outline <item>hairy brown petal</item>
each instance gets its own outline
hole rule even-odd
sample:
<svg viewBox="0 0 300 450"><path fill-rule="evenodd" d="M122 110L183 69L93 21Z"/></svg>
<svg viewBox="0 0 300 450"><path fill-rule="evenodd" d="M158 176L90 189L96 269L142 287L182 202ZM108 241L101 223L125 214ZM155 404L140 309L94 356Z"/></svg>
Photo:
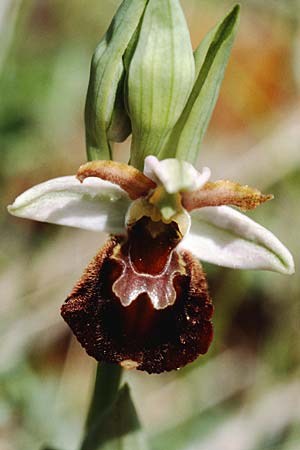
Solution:
<svg viewBox="0 0 300 450"><path fill-rule="evenodd" d="M155 188L157 184L137 169L124 163L113 161L98 161L92 161L85 164L80 167L77 173L77 177L81 182L88 177L97 177L107 181L109 181L120 186L124 190L128 193L129 197L133 200L146 195L150 190Z"/></svg>
<svg viewBox="0 0 300 450"><path fill-rule="evenodd" d="M203 207L212 206L231 205L236 206L244 210L254 209L262 203L269 200L273 199L273 195L264 195L258 190L245 185L245 186L229 181L218 180L220 181L206 183L201 189L191 192L182 192L182 206L188 211Z"/></svg>
<svg viewBox="0 0 300 450"><path fill-rule="evenodd" d="M212 325L210 321L213 311L213 307L209 296L204 273L200 264L190 253L183 251L180 256L185 265L186 275L177 275L174 279L174 285L177 295L175 304L159 311L155 309L146 293L141 294L130 306L124 307L112 290L113 283L119 277L122 270L119 263L111 257L115 246L124 243L124 237L113 237L98 254L90 264L81 279L63 305L61 311L63 317L89 355L93 356L96 360L120 364L125 367L144 370L150 373L159 373L182 367L207 351L212 339Z"/></svg>

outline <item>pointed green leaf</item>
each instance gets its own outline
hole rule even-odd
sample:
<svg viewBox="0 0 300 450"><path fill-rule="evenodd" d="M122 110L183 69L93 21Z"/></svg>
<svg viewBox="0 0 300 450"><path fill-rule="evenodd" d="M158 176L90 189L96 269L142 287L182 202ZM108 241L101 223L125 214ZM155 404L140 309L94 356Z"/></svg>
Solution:
<svg viewBox="0 0 300 450"><path fill-rule="evenodd" d="M105 411L98 421L89 430L83 442L80 450L131 450L135 449L142 450L147 448L136 411L132 401L128 385L124 385L120 390L117 398L110 408Z"/></svg>
<svg viewBox="0 0 300 450"><path fill-rule="evenodd" d="M97 47L92 59L89 84L86 102L85 114L87 154L89 160L96 159L111 159L111 152L109 140L120 141L124 140L129 134L131 130L130 122L124 107L123 92L124 75L123 56L127 46L131 39L139 23L148 0L124 0L115 15L107 32Z"/></svg>
<svg viewBox="0 0 300 450"><path fill-rule="evenodd" d="M151 0L146 8L134 53L130 61L128 77L128 107L132 124L133 136L130 163L142 171L144 158L150 154L157 155L164 143L168 134L179 118L193 85L195 72L193 55L188 30L179 0Z"/></svg>
<svg viewBox="0 0 300 450"><path fill-rule="evenodd" d="M197 159L201 143L215 105L236 32L239 15L239 5L236 5L220 24L215 27L204 39L195 52L196 75L197 77L192 91L182 114L163 149L159 155L160 158L164 158L174 156L174 151L177 159L182 159L194 164Z"/></svg>

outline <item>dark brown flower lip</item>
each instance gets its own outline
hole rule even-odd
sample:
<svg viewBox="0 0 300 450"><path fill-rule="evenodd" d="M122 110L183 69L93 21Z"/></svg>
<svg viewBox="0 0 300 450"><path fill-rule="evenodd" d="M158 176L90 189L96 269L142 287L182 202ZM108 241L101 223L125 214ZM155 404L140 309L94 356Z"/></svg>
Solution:
<svg viewBox="0 0 300 450"><path fill-rule="evenodd" d="M63 318L67 322L81 344L89 354L97 360L120 364L124 367L136 368L151 373L159 373L180 368L193 361L201 354L206 353L212 340L213 332L211 321L213 310L204 273L200 263L189 252L183 251L180 256L184 262L187 275L177 275L174 279L174 285L177 295L175 304L162 310L155 310L146 293L142 294L128 307L122 306L118 298L112 291L112 284L119 277L121 269L119 263L111 258L115 246L124 243L125 238L121 236L114 236L107 242L87 268L85 272L63 305L61 311Z"/></svg>

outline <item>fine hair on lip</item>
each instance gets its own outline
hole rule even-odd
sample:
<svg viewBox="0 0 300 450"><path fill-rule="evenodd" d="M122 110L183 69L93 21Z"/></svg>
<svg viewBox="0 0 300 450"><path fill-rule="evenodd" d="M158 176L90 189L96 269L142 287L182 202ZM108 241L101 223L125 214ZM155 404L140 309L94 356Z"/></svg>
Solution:
<svg viewBox="0 0 300 450"><path fill-rule="evenodd" d="M142 294L128 306L124 307L112 290L112 285L119 276L122 270L119 263L112 256L114 248L124 242L125 237L117 236L111 238L97 255L87 268L83 276L64 303L61 310L62 315L87 353L99 361L103 361L122 364L122 362L130 360L135 362L138 370L143 370L149 373L159 373L176 369L184 366L206 352L211 342L213 334L211 320L213 308L209 294L205 277L201 264L187 250L179 253L185 265L186 275L176 275L173 282L176 293L176 300L174 304L162 310L155 310L146 292Z"/></svg>

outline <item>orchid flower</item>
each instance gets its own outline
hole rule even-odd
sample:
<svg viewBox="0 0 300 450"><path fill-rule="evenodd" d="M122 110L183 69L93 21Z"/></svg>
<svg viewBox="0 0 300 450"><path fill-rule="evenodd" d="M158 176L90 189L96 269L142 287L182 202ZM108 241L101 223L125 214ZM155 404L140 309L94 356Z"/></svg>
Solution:
<svg viewBox="0 0 300 450"><path fill-rule="evenodd" d="M236 31L240 6L234 6L227 16L212 29L193 52L185 19L178 0L168 0L168 6L159 0L123 0L107 33L97 46L92 61L85 113L87 154L90 161L79 168L77 175L53 179L32 188L19 196L9 208L11 213L21 217L108 233L111 237L89 265L62 307L61 314L88 353L99 361L117 363L124 367L158 373L182 367L207 351L213 335L211 320L213 308L200 260L228 267L244 269L264 269L289 274L294 272L293 259L289 252L273 234L230 206L246 210L251 209L272 198L255 189L228 181L210 182L210 169L204 168L200 173L193 167L216 100ZM111 160L111 142L122 142L132 132L130 165Z"/></svg>
<svg viewBox="0 0 300 450"><path fill-rule="evenodd" d="M182 367L207 351L213 335L211 320L213 308L200 260L222 266L243 269L263 269L288 274L294 273L293 258L287 249L272 233L231 206L246 210L251 209L272 198L252 188L227 181L210 182L210 169L204 168L200 173L189 163L173 158L160 161L153 155L145 158L144 172L124 163L112 161L91 161L80 167L76 176L61 177L44 182L21 194L9 208L9 212L20 217L107 233L112 235L90 264L62 307L61 313L88 354L101 361L118 363L127 368L136 368L153 374Z"/></svg>

